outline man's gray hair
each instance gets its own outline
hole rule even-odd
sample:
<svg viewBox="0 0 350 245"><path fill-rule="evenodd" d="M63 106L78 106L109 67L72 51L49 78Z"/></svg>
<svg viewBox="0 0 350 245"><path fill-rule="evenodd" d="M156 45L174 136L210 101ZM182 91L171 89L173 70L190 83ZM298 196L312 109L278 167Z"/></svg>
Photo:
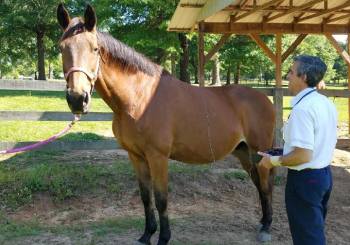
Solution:
<svg viewBox="0 0 350 245"><path fill-rule="evenodd" d="M306 55L299 55L294 58L294 62L298 62L297 70L297 74L299 77L303 75L306 75L306 82L309 88L310 87L315 87L322 79L327 69L327 67L325 63L318 57Z"/></svg>

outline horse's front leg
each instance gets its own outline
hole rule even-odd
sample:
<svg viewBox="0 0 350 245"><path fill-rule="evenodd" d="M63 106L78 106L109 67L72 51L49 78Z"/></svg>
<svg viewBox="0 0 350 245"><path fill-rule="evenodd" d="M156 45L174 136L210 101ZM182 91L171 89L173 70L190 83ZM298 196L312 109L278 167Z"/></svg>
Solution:
<svg viewBox="0 0 350 245"><path fill-rule="evenodd" d="M150 166L153 185L155 200L156 207L159 213L160 229L159 239L157 245L167 245L171 237L171 233L169 223L167 210L168 194L168 157L163 154L159 153L154 153L154 152L147 155L147 160Z"/></svg>
<svg viewBox="0 0 350 245"><path fill-rule="evenodd" d="M152 205L152 183L149 166L146 161L142 158L136 155L129 153L129 157L134 167L139 184L140 193L142 201L144 206L145 218L145 228L144 233L141 237L135 244L151 244L150 240L152 236L157 230L157 224L154 212Z"/></svg>

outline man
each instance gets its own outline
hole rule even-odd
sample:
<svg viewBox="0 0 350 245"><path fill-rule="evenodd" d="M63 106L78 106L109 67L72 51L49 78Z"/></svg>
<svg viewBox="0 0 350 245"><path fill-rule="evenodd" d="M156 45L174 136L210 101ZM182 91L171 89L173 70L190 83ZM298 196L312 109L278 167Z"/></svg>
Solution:
<svg viewBox="0 0 350 245"><path fill-rule="evenodd" d="M283 156L272 156L268 154L259 152L263 157L259 163L259 167L265 169L265 171L277 166L286 166L288 170L287 184L285 190L285 200L290 229L292 236L294 245L321 245L326 244L324 232L324 226L327 210L327 204L332 188L332 178L330 166L334 149L336 144L337 114L335 107L326 97L318 93L315 88L322 79L325 73L327 68L324 62L317 57L302 55L295 58L292 66L287 76L289 82L288 88L295 96L291 102L292 106L292 110L288 119L283 128L284 142Z"/></svg>

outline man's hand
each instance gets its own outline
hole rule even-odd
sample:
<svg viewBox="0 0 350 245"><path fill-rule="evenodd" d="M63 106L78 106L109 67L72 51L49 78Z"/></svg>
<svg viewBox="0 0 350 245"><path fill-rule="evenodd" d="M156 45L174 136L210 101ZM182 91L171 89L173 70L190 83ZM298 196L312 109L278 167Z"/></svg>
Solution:
<svg viewBox="0 0 350 245"><path fill-rule="evenodd" d="M258 164L258 166L259 168L269 170L274 167L271 162L271 158L270 160L271 155L268 154L263 152L257 152L257 154L263 157Z"/></svg>
<svg viewBox="0 0 350 245"><path fill-rule="evenodd" d="M271 155L268 154L263 152L256 152L263 157L260 161L257 166L258 174L259 172L260 185L263 192L268 193L269 191L269 187L270 171L273 167L270 160Z"/></svg>

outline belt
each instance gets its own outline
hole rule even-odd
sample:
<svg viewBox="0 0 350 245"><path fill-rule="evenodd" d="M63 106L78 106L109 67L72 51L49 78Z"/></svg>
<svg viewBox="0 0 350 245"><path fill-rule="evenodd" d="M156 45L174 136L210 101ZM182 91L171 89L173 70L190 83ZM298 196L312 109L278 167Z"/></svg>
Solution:
<svg viewBox="0 0 350 245"><path fill-rule="evenodd" d="M327 166L323 168L306 168L301 170L297 170L288 168L288 171L295 172L306 172L316 170L325 170L330 167L328 166L330 165Z"/></svg>

